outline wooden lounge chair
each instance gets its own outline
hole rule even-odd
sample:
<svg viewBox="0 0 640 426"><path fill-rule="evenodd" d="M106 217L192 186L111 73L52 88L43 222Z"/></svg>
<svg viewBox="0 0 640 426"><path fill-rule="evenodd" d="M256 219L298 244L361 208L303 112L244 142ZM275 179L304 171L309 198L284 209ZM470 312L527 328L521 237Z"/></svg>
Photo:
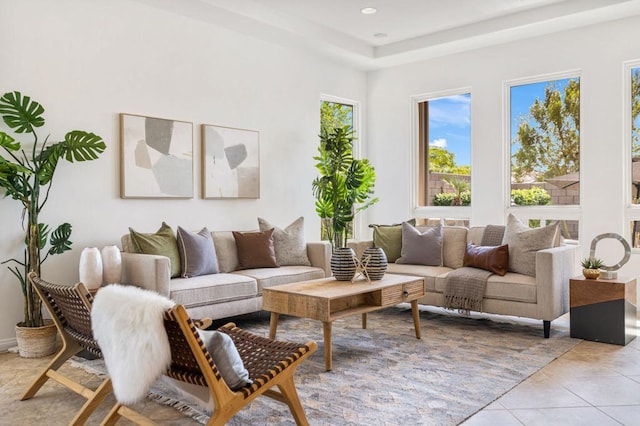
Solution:
<svg viewBox="0 0 640 426"><path fill-rule="evenodd" d="M61 337L63 345L61 350L24 394L20 400L26 400L32 398L45 383L50 378L87 399L85 403L70 422L69 425L83 425L102 400L112 391L112 385L110 379L106 378L94 391L68 378L57 371L69 358L84 350L97 357L102 357L102 353L92 334L90 310L93 298L82 282L71 286L53 284L41 279L33 271L27 276L33 286L50 313L53 320Z"/></svg>
<svg viewBox="0 0 640 426"><path fill-rule="evenodd" d="M207 349L203 343L194 323L190 318L182 305L176 305L164 314L164 324L171 348L172 364L165 374L173 379L208 388L215 404L215 409L207 425L223 425L239 411L257 397L263 395L287 404L295 420L298 425L309 425L294 384L294 372L301 362L317 349L317 344L311 341L304 344L290 343L262 337L240 329L230 322L217 330L228 334L235 344L253 382L233 392L226 384ZM150 421L128 407L118 403L112 409L103 422L104 426L115 424L120 417L124 417L139 424L154 424Z"/></svg>

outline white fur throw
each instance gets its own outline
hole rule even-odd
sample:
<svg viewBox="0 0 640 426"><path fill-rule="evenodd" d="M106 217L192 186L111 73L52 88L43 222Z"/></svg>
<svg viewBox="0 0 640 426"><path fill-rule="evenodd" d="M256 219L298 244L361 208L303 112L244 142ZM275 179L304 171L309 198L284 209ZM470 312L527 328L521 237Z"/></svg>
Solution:
<svg viewBox="0 0 640 426"><path fill-rule="evenodd" d="M154 292L136 287L113 284L100 289L95 296L91 314L93 334L102 351L107 369L112 381L115 397L121 403L126 405L138 402L146 396L150 387L167 370L171 361L171 353L163 322L163 313L174 305L173 301Z"/></svg>

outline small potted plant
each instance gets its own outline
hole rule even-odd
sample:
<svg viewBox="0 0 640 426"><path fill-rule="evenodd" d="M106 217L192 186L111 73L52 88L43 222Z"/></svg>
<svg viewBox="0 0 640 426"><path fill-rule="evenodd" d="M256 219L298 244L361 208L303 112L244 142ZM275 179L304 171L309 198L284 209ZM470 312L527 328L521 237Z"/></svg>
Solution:
<svg viewBox="0 0 640 426"><path fill-rule="evenodd" d="M600 273L600 269L603 265L603 261L598 258L593 258L589 257L582 260L581 265L583 268L583 274L585 278L590 279L598 279Z"/></svg>

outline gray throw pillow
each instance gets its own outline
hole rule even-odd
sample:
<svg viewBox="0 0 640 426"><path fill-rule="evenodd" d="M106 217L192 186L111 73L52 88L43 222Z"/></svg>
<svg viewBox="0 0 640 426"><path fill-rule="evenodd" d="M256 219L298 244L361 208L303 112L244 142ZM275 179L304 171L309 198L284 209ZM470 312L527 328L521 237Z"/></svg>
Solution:
<svg viewBox="0 0 640 426"><path fill-rule="evenodd" d="M422 232L406 222L402 223L402 242L401 257L395 261L400 264L415 264L431 266L442 266L442 225L428 228L426 231Z"/></svg>
<svg viewBox="0 0 640 426"><path fill-rule="evenodd" d="M311 264L307 254L307 247L304 232L304 218L300 217L283 229L276 227L263 218L258 217L258 222L260 231L267 231L274 228L273 238L276 260L279 266L293 265L302 266L310 266Z"/></svg>
<svg viewBox="0 0 640 426"><path fill-rule="evenodd" d="M249 374L231 337L224 333L213 330L202 330L198 330L203 343L212 357L215 364L228 387L234 391L252 383Z"/></svg>
<svg viewBox="0 0 640 426"><path fill-rule="evenodd" d="M211 234L206 227L196 234L178 226L177 231L177 240L181 263L181 276L186 278L203 275L219 273L215 248Z"/></svg>
<svg viewBox="0 0 640 426"><path fill-rule="evenodd" d="M509 271L535 277L535 261L537 251L554 247L559 228L557 223L540 228L530 228L512 214L509 214L503 238L502 244L507 244L509 249Z"/></svg>

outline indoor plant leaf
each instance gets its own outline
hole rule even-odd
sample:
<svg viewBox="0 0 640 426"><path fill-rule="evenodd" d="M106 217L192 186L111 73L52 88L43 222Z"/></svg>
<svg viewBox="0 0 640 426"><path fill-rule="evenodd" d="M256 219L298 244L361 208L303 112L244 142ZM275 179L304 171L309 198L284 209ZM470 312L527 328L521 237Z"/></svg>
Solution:
<svg viewBox="0 0 640 426"><path fill-rule="evenodd" d="M89 132L74 130L66 134L64 144L66 148L65 159L70 162L77 161L83 161L98 159L98 154L102 153L105 150L106 146L101 137Z"/></svg>
<svg viewBox="0 0 640 426"><path fill-rule="evenodd" d="M60 254L66 251L71 250L71 246L72 242L69 240L71 235L72 230L72 226L68 223L63 223L55 229L51 236L50 242L51 246L49 250L49 254Z"/></svg>
<svg viewBox="0 0 640 426"><path fill-rule="evenodd" d="M8 151L15 151L19 150L21 146L19 142L9 135L3 132L0 132L0 145Z"/></svg>
<svg viewBox="0 0 640 426"><path fill-rule="evenodd" d="M40 127L44 125L45 121L42 115L44 108L38 102L34 101L28 96L24 96L19 92L15 91L6 93L0 99L0 114L8 127L12 129L17 133L34 133L34 127Z"/></svg>

